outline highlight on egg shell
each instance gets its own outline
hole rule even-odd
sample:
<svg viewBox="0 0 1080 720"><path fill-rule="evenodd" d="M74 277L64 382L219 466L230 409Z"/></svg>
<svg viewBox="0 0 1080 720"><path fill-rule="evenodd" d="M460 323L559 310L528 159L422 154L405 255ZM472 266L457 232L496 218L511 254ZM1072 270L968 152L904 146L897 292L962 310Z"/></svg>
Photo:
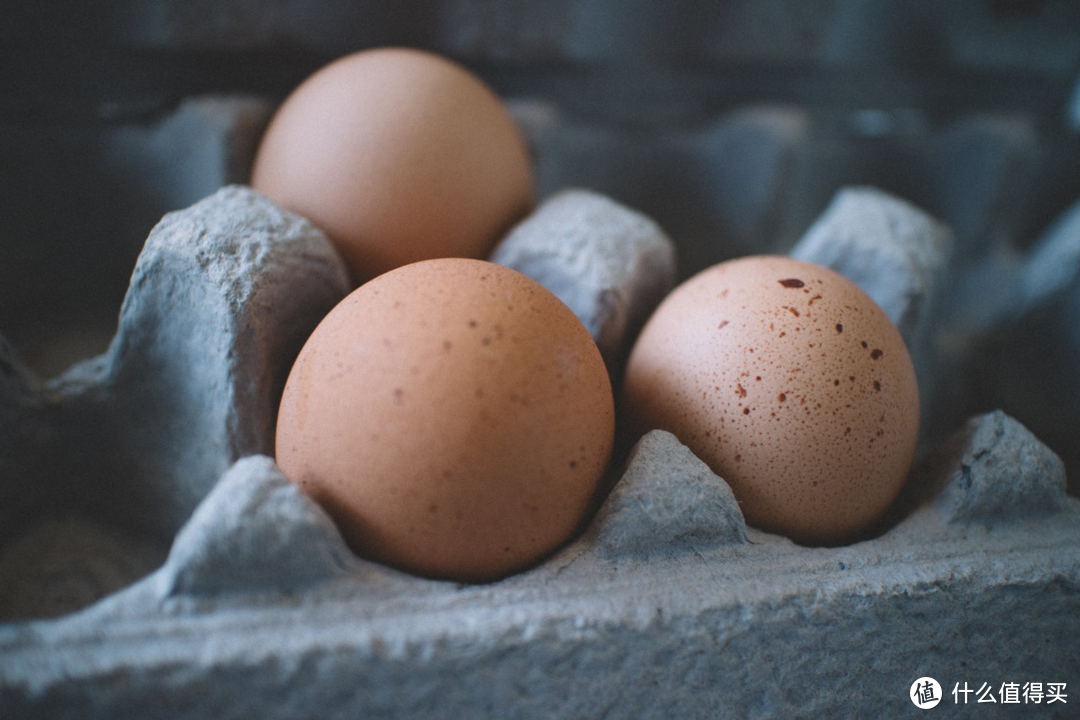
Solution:
<svg viewBox="0 0 1080 720"><path fill-rule="evenodd" d="M902 337L883 311L854 283L826 268L780 256L756 256L725 262L705 270L675 289L651 316L632 350L625 376L623 402L631 424L639 434L655 428L671 431L730 485L749 524L809 544L832 544L850 541L877 519L898 495L913 462L918 434L919 402L915 371Z"/></svg>
<svg viewBox="0 0 1080 720"><path fill-rule="evenodd" d="M549 290L518 272L488 262L465 259L438 259L408 265L380 276L351 293L319 325L302 350L286 383L277 424L276 459L283 472L323 506L357 554L424 576L474 582L494 580L530 566L568 540L584 518L610 458L614 437L614 404L607 372L596 345L579 319Z"/></svg>
<svg viewBox="0 0 1080 720"><path fill-rule="evenodd" d="M500 235L531 209L533 198L532 169L525 142L515 122L494 92L472 73L447 59L424 51L404 48L379 48L358 52L334 61L308 78L285 100L272 119L258 149L251 178L252 187L288 209L310 219L329 236L345 260L357 284L389 270L419 260L443 257L486 258Z"/></svg>

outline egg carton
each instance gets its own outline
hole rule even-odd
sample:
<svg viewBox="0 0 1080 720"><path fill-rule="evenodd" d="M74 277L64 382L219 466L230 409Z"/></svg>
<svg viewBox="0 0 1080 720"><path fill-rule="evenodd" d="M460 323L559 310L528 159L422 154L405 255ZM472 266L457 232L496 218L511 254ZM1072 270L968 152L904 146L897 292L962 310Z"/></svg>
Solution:
<svg viewBox="0 0 1080 720"><path fill-rule="evenodd" d="M937 306L931 350L941 358L925 363L926 348L914 348L925 399L937 406L923 416L926 437L942 437L974 412L1001 407L1028 426L1067 461L1073 495L1080 492L1080 446L1072 429L1080 424L1080 384L1072 273L1078 254L1066 207L1080 197L1080 143L1029 113L975 110L936 116L915 106L860 110L768 104L736 106L723 112L698 106L691 118L659 116L647 106L633 121L614 120L594 105L585 110L554 93L513 98L509 102L533 149L539 197L549 197L564 187L587 187L644 212L662 226L677 245L679 279L727 258L765 252L788 253L843 187L873 186L926 210L953 231L952 251L932 300ZM4 124L0 150L10 161L0 193L6 212L0 220L0 267L8 270L0 287L0 327L31 366L53 375L73 360L102 352L115 331L116 313L147 230L166 212L189 205L231 182L244 182L257 139L274 108L269 100L245 96L192 96L162 115L87 128ZM1029 262L1035 244L1042 246L1043 263ZM1044 230L1060 214L1059 231Z"/></svg>
<svg viewBox="0 0 1080 720"><path fill-rule="evenodd" d="M319 230L245 187L231 185L186 210L167 215L151 234L137 263L110 350L45 384L34 379L5 344L0 353L0 520L9 538L0 557L0 707L3 717L501 717L892 716L910 709L909 686L923 675L952 683L1076 682L1080 649L1080 501L1066 495L1063 462L1020 423L1000 411L974 416L926 455L888 516L861 542L836 548L804 547L746 526L730 488L669 433L650 432L630 452L605 503L576 538L532 569L492 584L467 585L416 578L354 556L327 515L283 476L271 459L275 406L293 357L316 323L349 289L340 260ZM589 328L614 372L637 328L675 280L671 243L652 220L596 192L569 190L547 200L500 243L492 258L541 280L567 302ZM876 298L912 344L916 363L939 371L950 362L932 328L956 250L951 231L915 207L878 189L844 189L792 252L841 269ZM1065 276L1054 292L1075 292L1076 281ZM1069 704L1039 709L1064 718Z"/></svg>

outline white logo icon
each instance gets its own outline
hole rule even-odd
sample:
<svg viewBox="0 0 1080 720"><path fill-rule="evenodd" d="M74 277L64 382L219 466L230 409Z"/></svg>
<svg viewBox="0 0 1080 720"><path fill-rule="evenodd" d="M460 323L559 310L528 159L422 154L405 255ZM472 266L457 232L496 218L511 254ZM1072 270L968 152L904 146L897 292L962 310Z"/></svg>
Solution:
<svg viewBox="0 0 1080 720"><path fill-rule="evenodd" d="M920 709L927 709L932 708L939 704L942 698L942 694L941 687L935 679L928 677L921 677L912 684L909 695L913 703Z"/></svg>

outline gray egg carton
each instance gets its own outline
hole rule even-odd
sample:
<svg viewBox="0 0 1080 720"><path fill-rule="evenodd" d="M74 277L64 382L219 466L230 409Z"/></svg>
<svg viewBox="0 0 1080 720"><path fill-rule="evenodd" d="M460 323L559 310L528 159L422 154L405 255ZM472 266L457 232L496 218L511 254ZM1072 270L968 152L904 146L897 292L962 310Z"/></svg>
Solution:
<svg viewBox="0 0 1080 720"><path fill-rule="evenodd" d="M1000 411L974 416L926 455L888 516L861 542L837 548L807 548L746 526L730 488L669 433L650 432L632 449L607 500L577 538L531 570L488 585L461 585L412 577L354 556L326 515L282 475L270 458L276 401L298 346L348 288L340 260L318 230L245 187L232 186L160 222L141 253L110 350L45 384L33 379L6 346L0 347L0 526L6 529L0 569L0 712L3 718L582 717L697 717L892 716L915 710L907 693L916 677L934 676L948 693L954 683L1063 682L1075 693L1080 649L1080 501L1066 495L1062 461L1018 422ZM652 220L594 192L570 190L545 202L495 249L494 258L551 286L586 323L614 368L637 328L674 281L672 245ZM851 188L842 192L792 253L848 272L898 322L928 378L952 361L928 326L953 253L951 233L915 207L872 188ZM1039 709L1042 717L1067 716L1076 698Z"/></svg>

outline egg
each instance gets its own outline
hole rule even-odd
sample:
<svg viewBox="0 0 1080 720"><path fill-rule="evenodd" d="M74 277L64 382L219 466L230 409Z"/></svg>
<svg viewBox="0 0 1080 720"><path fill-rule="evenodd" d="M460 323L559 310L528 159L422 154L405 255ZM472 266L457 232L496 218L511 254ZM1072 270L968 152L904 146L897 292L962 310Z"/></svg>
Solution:
<svg viewBox="0 0 1080 720"><path fill-rule="evenodd" d="M897 495L912 464L918 432L919 402L914 367L900 334L884 312L855 284L829 269L784 257L756 256L721 263L698 274L675 289L654 312L633 347L624 380L624 403L631 422L638 432L660 427L673 433L732 487L748 523L807 544L832 544L850 541L877 519Z"/></svg>
<svg viewBox="0 0 1080 720"><path fill-rule="evenodd" d="M474 75L451 61L423 51L401 48L380 48L351 54L327 65L302 83L284 102L270 122L256 155L250 185L286 208L310 219L332 239L358 283L410 262L441 257L485 258L500 235L530 209L534 198L531 162L519 129L498 97Z"/></svg>
<svg viewBox="0 0 1080 720"><path fill-rule="evenodd" d="M348 295L318 326L298 356L284 390L277 424L276 459L283 471L327 510L357 554L424 576L472 582L491 581L529 566L565 542L581 523L607 465L614 441L614 406L611 385L597 346L576 316L546 288L516 271L480 260L438 259L407 265L376 278Z"/></svg>

